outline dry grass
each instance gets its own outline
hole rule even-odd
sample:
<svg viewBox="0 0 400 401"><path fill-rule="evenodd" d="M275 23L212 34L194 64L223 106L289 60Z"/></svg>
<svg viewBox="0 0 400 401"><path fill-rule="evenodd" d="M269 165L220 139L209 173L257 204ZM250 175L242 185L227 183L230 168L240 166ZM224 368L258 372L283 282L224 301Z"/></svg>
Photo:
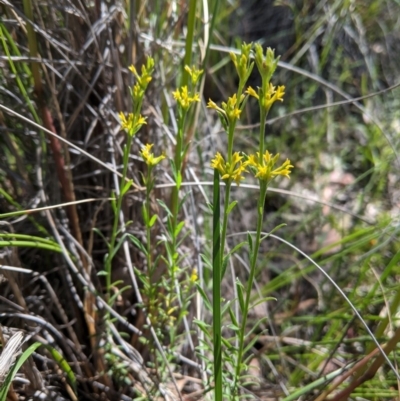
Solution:
<svg viewBox="0 0 400 401"><path fill-rule="evenodd" d="M103 269L107 246L103 238L110 238L113 218L112 191L118 185L125 134L120 132L117 112L130 110L129 86L133 83L126 67L133 62L139 68L149 54L156 59L156 74L149 88L143 112L149 121L134 141L128 172L135 184L124 200L121 226L129 222L126 231L145 241L140 209L144 200L141 175L146 168L137 153L143 144L152 142L169 156L174 155L176 118L171 90L177 86L184 52L187 9L184 2L137 3L130 20L120 2L107 6L96 0L90 7L81 2L33 1L33 20L38 49L35 55L27 37L28 16L21 1L0 1L1 27L11 55L0 54L0 212L3 216L0 241L0 322L3 328L18 328L34 335L34 339L55 348L70 365L78 383L76 395L49 352L42 348L23 370L30 383L20 379L9 394L11 400L43 393L47 398L125 400L150 397L158 389L159 396L171 400L202 399L204 390L201 379L207 376L194 351L198 339L191 324L192 318L204 312L196 301L190 309L187 325L182 325L170 371L160 373L147 362L154 361L152 351L139 339L151 337L138 304L142 289L133 268L146 272L144 256L127 241L113 260L113 281L121 280L132 288L117 296L113 309L109 309L114 321L103 322L106 310L104 279L96 274ZM331 274L367 318L374 331L388 308L392 294L397 294L398 263L390 264L398 253L399 176L398 100L387 91L372 98L352 99L397 85L398 37L386 8L381 14L359 4L351 19L334 20L340 9L327 11L304 4L292 15L298 25L271 34L282 57L280 81L286 84L287 101L276 113L267 143L295 162L297 172L285 190L271 194L266 212L268 217L266 231L285 220L289 226L279 234L309 253ZM250 319L270 318L264 327L270 336L263 335L256 344L253 375L260 378L260 387L252 389L259 399L278 399L361 356L375 356L360 324L353 319L349 308L320 274L279 242L263 244L256 289L264 296L275 295L279 302L255 309ZM184 167L184 191L190 193L181 214L188 234L179 252L185 266L201 267L200 253L209 251L209 231L206 205L210 178L209 159L224 143L219 123L204 111L204 102L193 116L193 124L187 134L192 143ZM214 39L220 46L210 54L204 97L227 98L236 83L228 63L226 38L232 24L222 17L233 11L227 6L221 13L221 24L216 26ZM230 227L235 234L252 230L255 203L252 190L245 186L234 193L240 203ZM167 162L158 171L152 206L153 212L162 215L157 199L170 200L172 181ZM247 254L239 255L228 268L233 280L224 282L225 296L231 298L236 275L247 278ZM248 17L238 32L254 40L260 21L247 9ZM371 393L378 384L371 382L369 399L396 397L396 380L393 375L382 386L389 396ZM254 143L254 124L240 130L239 146L246 150ZM380 36L373 20L378 14L391 29L386 36ZM380 333L379 341L398 337L395 326ZM196 40L203 40L203 17L197 16L199 25ZM4 361L9 362L7 345L0 358L0 379ZM255 123L251 101L245 113L250 123ZM162 223L154 234L157 241L165 234ZM171 344L160 343L155 346L162 355ZM348 103L333 108L331 103L345 99ZM210 272L204 267L206 291ZM278 14L287 16L288 8L281 7ZM4 214L29 210L19 215ZM165 273L161 265L157 278ZM383 284L378 287L375 272ZM315 105L324 104L320 113ZM389 7L398 10L393 0ZM112 329L107 337L106 324ZM41 77L35 76L35 64ZM230 245L237 243L232 235Z"/></svg>

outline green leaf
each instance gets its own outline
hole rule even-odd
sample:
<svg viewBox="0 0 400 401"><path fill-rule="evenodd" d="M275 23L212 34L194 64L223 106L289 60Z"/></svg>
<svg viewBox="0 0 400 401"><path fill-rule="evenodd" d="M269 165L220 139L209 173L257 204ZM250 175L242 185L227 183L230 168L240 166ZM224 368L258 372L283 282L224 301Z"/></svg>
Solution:
<svg viewBox="0 0 400 401"><path fill-rule="evenodd" d="M55 362L58 364L61 369L66 375L68 379L69 383L72 387L76 395L77 393L77 389L76 378L73 371L71 367L65 359L54 347L46 345L43 346L50 352L50 353Z"/></svg>
<svg viewBox="0 0 400 401"><path fill-rule="evenodd" d="M242 242L238 244L235 247L229 251L227 255L224 256L222 263L222 273L221 278L223 278L225 274L228 262L230 257L242 247L248 243L246 242Z"/></svg>
<svg viewBox="0 0 400 401"><path fill-rule="evenodd" d="M200 320L195 319L194 318L193 323L196 324L199 328L205 335L208 339L211 339L211 337L210 333L211 329L210 325L209 325L204 322Z"/></svg>
<svg viewBox="0 0 400 401"><path fill-rule="evenodd" d="M132 286L128 285L120 289L114 293L112 297L111 296L108 302L109 305L113 305L116 299L125 291L132 288L130 287Z"/></svg>
<svg viewBox="0 0 400 401"><path fill-rule="evenodd" d="M114 189L111 194L111 204L114 215L116 215L117 211L116 200L116 195Z"/></svg>
<svg viewBox="0 0 400 401"><path fill-rule="evenodd" d="M199 292L201 297L202 297L204 304L207 310L211 312L212 310L212 305L207 295L201 286L197 283L196 282L196 287L198 292Z"/></svg>
<svg viewBox="0 0 400 401"><path fill-rule="evenodd" d="M267 238L272 234L278 230L280 228L286 226L286 225L287 224L283 223L277 226L272 230L261 238L260 241L262 241Z"/></svg>
<svg viewBox="0 0 400 401"><path fill-rule="evenodd" d="M182 175L180 171L177 172L179 173L177 173L175 178L177 190L179 190L181 186L182 182Z"/></svg>
<svg viewBox="0 0 400 401"><path fill-rule="evenodd" d="M159 199L157 199L158 204L163 208L169 217L172 217L172 214L170 210L166 204L165 203L165 202Z"/></svg>
<svg viewBox="0 0 400 401"><path fill-rule="evenodd" d="M113 259L117 253L127 237L129 238L133 237L133 235L125 233L125 235L124 233L120 239L119 239L111 253L108 257L109 258ZM145 253L143 254L147 255L147 253L146 249L142 246L142 248L139 248ZM136 240L138 241L137 238Z"/></svg>
<svg viewBox="0 0 400 401"><path fill-rule="evenodd" d="M182 198L179 203L179 207L178 205L179 210L181 209L183 205L187 198L191 193L190 191L187 191Z"/></svg>
<svg viewBox="0 0 400 401"><path fill-rule="evenodd" d="M174 238L177 238L180 232L184 226L185 225L185 221L181 221L183 222L180 222L177 226L175 230L174 236L176 237Z"/></svg>
<svg viewBox="0 0 400 401"><path fill-rule="evenodd" d="M235 326L239 327L239 324L233 311L231 307L228 308L229 312L231 320L231 321Z"/></svg>
<svg viewBox="0 0 400 401"><path fill-rule="evenodd" d="M229 131L229 127L225 116L223 113L219 112L217 112L222 125L223 126L225 131L227 132Z"/></svg>
<svg viewBox="0 0 400 401"><path fill-rule="evenodd" d="M239 306L242 314L245 308L244 293L243 295L244 289L243 284L242 284L238 278L237 278L235 283L238 296Z"/></svg>
<svg viewBox="0 0 400 401"><path fill-rule="evenodd" d="M106 276L109 274L104 270L100 270L102 271L97 272L97 276L101 277L102 276Z"/></svg>
<svg viewBox="0 0 400 401"><path fill-rule="evenodd" d="M227 214L229 214L237 204L239 202L235 200L236 201L231 202L228 206L227 210Z"/></svg>
<svg viewBox="0 0 400 401"><path fill-rule="evenodd" d="M109 285L112 287L117 287L125 282L122 280L117 280Z"/></svg>
<svg viewBox="0 0 400 401"><path fill-rule="evenodd" d="M127 234L128 237L136 247L146 255L147 255L147 251L143 245L140 240L133 235L131 234Z"/></svg>
<svg viewBox="0 0 400 401"><path fill-rule="evenodd" d="M253 238L252 236L248 231L247 236L247 240L249 247L249 251L251 255L253 252Z"/></svg>
<svg viewBox="0 0 400 401"><path fill-rule="evenodd" d="M145 226L148 226L148 220L149 218L147 208L145 203L143 203L142 208L142 215L144 222Z"/></svg>
<svg viewBox="0 0 400 401"><path fill-rule="evenodd" d="M228 340L223 337L221 338L222 342L228 350L232 352L233 351L237 351L235 347Z"/></svg>
<svg viewBox="0 0 400 401"><path fill-rule="evenodd" d="M238 326L233 324L229 324L227 327L233 331L236 332L238 332L240 329Z"/></svg>
<svg viewBox="0 0 400 401"><path fill-rule="evenodd" d="M152 216L148 225L150 229L151 228L152 228L156 221L158 216L156 214Z"/></svg>
<svg viewBox="0 0 400 401"><path fill-rule="evenodd" d="M21 367L24 363L33 353L38 348L43 344L36 342L25 350L8 373L3 384L0 389L0 401L6 401L8 392L11 384L15 376Z"/></svg>
<svg viewBox="0 0 400 401"><path fill-rule="evenodd" d="M92 230L103 239L106 244L108 245L107 239L106 238L100 230L96 228L93 228Z"/></svg>
<svg viewBox="0 0 400 401"><path fill-rule="evenodd" d="M133 180L131 179L129 180L128 181L124 183L123 188L122 188L120 196L124 196L128 191L132 185L133 184Z"/></svg>
<svg viewBox="0 0 400 401"><path fill-rule="evenodd" d="M207 255L204 254L200 254L201 258L207 267L211 269L210 270L212 269L212 263L210 259Z"/></svg>
<svg viewBox="0 0 400 401"><path fill-rule="evenodd" d="M226 312L227 312L230 306L232 301L230 301L226 303L222 306L221 311L221 316L224 316Z"/></svg>
<svg viewBox="0 0 400 401"><path fill-rule="evenodd" d="M176 175L176 168L175 163L173 159L168 160L170 161L171 168L172 174L172 175L175 179Z"/></svg>
<svg viewBox="0 0 400 401"><path fill-rule="evenodd" d="M260 304L271 300L276 301L277 301L277 299L273 297L266 297L262 298L257 301L249 307L249 311L250 310Z"/></svg>

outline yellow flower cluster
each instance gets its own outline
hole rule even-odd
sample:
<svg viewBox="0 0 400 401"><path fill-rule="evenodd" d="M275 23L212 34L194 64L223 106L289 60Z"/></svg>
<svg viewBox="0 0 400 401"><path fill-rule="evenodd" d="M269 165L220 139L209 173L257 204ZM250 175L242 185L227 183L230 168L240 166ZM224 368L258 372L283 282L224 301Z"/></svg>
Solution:
<svg viewBox="0 0 400 401"><path fill-rule="evenodd" d="M208 108L211 108L216 110L220 116L225 118L228 124L236 122L240 117L241 113L241 109L240 107L242 103L245 98L245 95L241 95L239 101L238 100L236 94L231 97L229 97L227 102L222 102L220 107L214 102L210 99L207 105Z"/></svg>
<svg viewBox="0 0 400 401"><path fill-rule="evenodd" d="M283 102L283 97L285 93L285 86L278 86L278 89L270 83L269 88L263 95L261 87L258 89L258 93L251 87L249 86L245 93L256 98L260 103L263 108L268 111L275 102L275 101L279 101ZM259 100L261 95L261 101Z"/></svg>
<svg viewBox="0 0 400 401"><path fill-rule="evenodd" d="M199 102L200 98L198 93L190 94L187 86L184 86L180 89L178 89L172 93L174 97L178 103L184 110L188 110L190 106L193 102Z"/></svg>
<svg viewBox="0 0 400 401"><path fill-rule="evenodd" d="M146 63L146 65L142 65L141 70L141 74L138 73L136 69L132 64L128 69L132 72L136 79L136 82L132 89L131 93L134 103L141 100L143 97L148 85L152 79L152 74L154 70L154 59L148 56Z"/></svg>
<svg viewBox="0 0 400 401"><path fill-rule="evenodd" d="M137 81L140 86L145 87L151 82L152 78L150 71L154 66L154 62L150 63L149 67L148 67L142 64L141 75L139 75L134 65L130 65L129 69L134 75L136 77Z"/></svg>
<svg viewBox="0 0 400 401"><path fill-rule="evenodd" d="M240 156L238 152L235 152L232 156L231 162L225 161L222 155L218 152L215 157L211 162L211 167L219 171L221 178L226 181L235 181L238 186L244 178L243 174L247 172L246 168L249 167L254 173L255 177L262 181L270 181L277 176L280 175L290 178L290 174L293 167L288 159L280 166L274 169L276 163L280 156L279 153L274 156L266 150L261 159L258 152L249 156L246 161L242 161L244 156Z"/></svg>
<svg viewBox="0 0 400 401"><path fill-rule="evenodd" d="M190 75L191 79L192 85L195 86L199 80L199 79L203 72L203 70L199 70L194 67L194 65L191 69L190 67L186 65L185 67L185 71Z"/></svg>
<svg viewBox="0 0 400 401"><path fill-rule="evenodd" d="M198 281L198 276L197 269L195 268L193 268L190 276L190 282L194 284L195 283Z"/></svg>
<svg viewBox="0 0 400 401"><path fill-rule="evenodd" d="M120 112L119 117L121 121L121 128L125 130L128 134L128 135L132 136L136 134L142 126L142 125L146 124L146 118L139 114L129 113L126 117L124 113Z"/></svg>
<svg viewBox="0 0 400 401"><path fill-rule="evenodd" d="M157 157L156 158L152 152L151 154L151 150L153 146L153 144L147 144L142 148L141 153L143 159L149 167L155 166L156 165L162 160L165 158L165 155L161 155Z"/></svg>
<svg viewBox="0 0 400 401"><path fill-rule="evenodd" d="M236 152L232 155L231 162L225 161L222 155L218 152L215 157L211 162L211 167L219 171L222 179L228 181L235 181L238 186L240 181L244 179L243 174L246 170L246 164L242 162L243 156L240 156L238 152Z"/></svg>
<svg viewBox="0 0 400 401"><path fill-rule="evenodd" d="M196 102L200 102L200 98L199 93L193 92L189 90L188 86L185 85L173 92L173 96L179 105L185 112L188 110L192 103ZM185 70L190 76L193 88L197 83L200 77L204 70L199 70L194 67L190 68L189 66L185 66Z"/></svg>
<svg viewBox="0 0 400 401"><path fill-rule="evenodd" d="M279 158L280 154L278 153L274 156L266 150L261 159L258 152L249 156L245 166L249 166L255 173L255 177L260 179L260 180L269 182L270 181L277 176L280 175L290 178L291 169L294 167L290 164L290 160L288 159L280 166L274 169L275 164Z"/></svg>
<svg viewBox="0 0 400 401"><path fill-rule="evenodd" d="M132 64L129 68L136 78L136 82L130 90L133 103L133 112L126 115L120 111L119 116L121 123L121 128L125 130L130 137L134 136L145 123L146 125L146 119L140 113L143 98L148 85L152 78L152 74L154 70L154 58L148 57L145 65L142 66L140 75Z"/></svg>
<svg viewBox="0 0 400 401"><path fill-rule="evenodd" d="M244 43L242 45L240 56L230 51L230 55L232 62L233 62L239 77L242 85L247 81L253 69L254 63L250 62L251 58L250 59L250 54L252 46L252 43L248 44Z"/></svg>
<svg viewBox="0 0 400 401"><path fill-rule="evenodd" d="M267 48L264 57L262 45L256 42L255 47L255 61L260 74L262 78L262 86L264 91L266 91L266 88L272 77L277 67L280 56L275 58L274 50L269 47Z"/></svg>

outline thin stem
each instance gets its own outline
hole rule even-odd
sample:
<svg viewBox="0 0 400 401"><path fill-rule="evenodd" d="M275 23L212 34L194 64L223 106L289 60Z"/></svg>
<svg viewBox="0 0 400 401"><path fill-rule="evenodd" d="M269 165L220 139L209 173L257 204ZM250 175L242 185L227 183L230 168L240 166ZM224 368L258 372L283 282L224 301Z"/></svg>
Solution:
<svg viewBox="0 0 400 401"><path fill-rule="evenodd" d="M235 125L236 124L232 123L229 125L228 140L228 152L227 159L228 163L231 163L233 150L233 143L234 135Z"/></svg>
<svg viewBox="0 0 400 401"><path fill-rule="evenodd" d="M213 334L214 356L214 373L215 385L214 396L215 401L222 401L222 350L221 305L221 266L222 248L220 218L220 189L219 172L214 169L213 205Z"/></svg>
<svg viewBox="0 0 400 401"><path fill-rule="evenodd" d="M224 212L222 228L221 239L221 267L223 267L223 250L225 249L225 245L227 232L228 219L229 215L228 209L230 197L231 183L229 180L226 184L225 189L224 208ZM224 271L222 271L221 274L221 280L223 277Z"/></svg>
<svg viewBox="0 0 400 401"><path fill-rule="evenodd" d="M260 123L259 144L259 162L263 164L263 156L265 149L265 126L268 112L260 105Z"/></svg>
<svg viewBox="0 0 400 401"><path fill-rule="evenodd" d="M174 161L175 165L175 186L172 192L170 212L171 210L171 216L169 217L171 229L171 254L174 258L177 242L176 235L175 235L178 222L179 206L179 197L180 185L182 180L181 176L182 162L183 136L183 130L185 123L185 115L180 115L178 124L177 141L175 152L175 157ZM170 259L171 279L173 283L175 280L175 261ZM181 112L183 114L185 113L182 109Z"/></svg>
<svg viewBox="0 0 400 401"><path fill-rule="evenodd" d="M186 40L185 52L185 56L183 66L184 67L185 65L190 66L192 57L193 42L195 27L195 21L197 4L197 0L190 0L189 9ZM182 75L182 86L188 85L189 77L188 73L185 70Z"/></svg>
<svg viewBox="0 0 400 401"><path fill-rule="evenodd" d="M151 285L152 282L153 268L152 264L151 241L151 230L150 223L151 219L150 212L150 195L152 188L152 176L151 172L152 170L151 166L148 166L147 173L146 184L145 182L146 188L146 199L145 203L146 213L146 249L147 254L146 256L147 262L147 266L149 277L149 281Z"/></svg>
<svg viewBox="0 0 400 401"><path fill-rule="evenodd" d="M106 290L107 302L110 299L111 287L112 259L113 260L116 241L117 237L119 221L120 214L122 207L123 196L120 192L120 194L116 194L117 200L116 206L114 214L113 226L112 228L108 254L105 262L106 282ZM121 178L120 183L120 190L121 192L126 184L126 180L130 150L133 138L133 136L128 135L127 142L124 148L123 159L123 169Z"/></svg>
<svg viewBox="0 0 400 401"><path fill-rule="evenodd" d="M258 251L260 246L265 202L268 184L264 181L260 181L260 194L257 209L257 227L253 250L251 257L250 272L247 284L244 307L242 313L242 320L239 335L239 346L238 355L233 386L233 391L235 395L237 393L238 383L242 369L242 363L244 346L245 330L246 330L247 318L250 303L251 291L254 281Z"/></svg>
<svg viewBox="0 0 400 401"><path fill-rule="evenodd" d="M176 139L177 143L176 143L174 163L175 163L175 171L176 175L175 179L177 180L178 176L178 174L181 174L182 166L182 157L183 145L184 141L183 134L185 123L186 117L185 113L186 114L184 110L180 110L178 114L183 114L178 117L178 130ZM179 192L179 190L178 186L174 189L178 192ZM174 208L177 205L173 205ZM173 207L172 210L173 212Z"/></svg>

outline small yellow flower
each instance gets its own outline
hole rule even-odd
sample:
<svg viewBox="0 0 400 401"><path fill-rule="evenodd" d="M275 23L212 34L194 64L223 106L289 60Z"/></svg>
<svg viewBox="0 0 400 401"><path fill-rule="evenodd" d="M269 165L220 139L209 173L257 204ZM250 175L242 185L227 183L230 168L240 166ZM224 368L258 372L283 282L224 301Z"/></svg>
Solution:
<svg viewBox="0 0 400 401"><path fill-rule="evenodd" d="M259 96L255 90L250 86L249 86L245 93L256 98L257 99L259 99Z"/></svg>
<svg viewBox="0 0 400 401"><path fill-rule="evenodd" d="M291 169L294 167L290 164L290 160L288 159L279 167L274 169L275 164L279 158L280 154L278 153L274 156L266 150L261 159L258 151L255 156L254 154L249 156L247 161L245 162L245 166L249 166L255 173L255 177L261 180L266 181L270 181L277 176L280 175L290 178Z"/></svg>
<svg viewBox="0 0 400 401"><path fill-rule="evenodd" d="M196 283L198 279L197 269L195 268L193 268L191 273L190 280L191 283Z"/></svg>
<svg viewBox="0 0 400 401"><path fill-rule="evenodd" d="M284 90L285 92L285 86L283 85L279 86L278 87L278 88L275 94L276 98L276 100L278 100L282 102L283 101L283 97L285 93Z"/></svg>
<svg viewBox="0 0 400 401"><path fill-rule="evenodd" d="M146 118L140 115L137 116L136 124L139 128L143 125L148 123L146 123Z"/></svg>
<svg viewBox="0 0 400 401"><path fill-rule="evenodd" d="M223 102L221 103L222 107L225 111L227 116L230 121L235 121L240 118L241 111L240 109L240 105L242 101L243 101L245 96L243 95L242 94L238 102L238 100L236 94L235 94L231 97L229 97L227 103Z"/></svg>
<svg viewBox="0 0 400 401"><path fill-rule="evenodd" d="M218 112L223 114L226 115L225 111L214 102L210 99L209 100L209 101L207 105L208 108L210 108L214 109Z"/></svg>
<svg viewBox="0 0 400 401"><path fill-rule="evenodd" d="M146 90L148 85L152 79L152 75L154 70L154 59L148 57L145 65L142 65L141 69L141 73L140 75L134 65L130 65L129 69L136 78L136 82L132 88L130 88L130 91L134 106L135 104L140 104L143 99Z"/></svg>
<svg viewBox="0 0 400 401"><path fill-rule="evenodd" d="M150 57L148 57L146 63L146 65L142 65L141 70L141 74L138 73L137 70L134 65L129 66L129 70L133 73L136 78L139 85L143 90L145 90L152 79L152 75L154 68L154 59Z"/></svg>
<svg viewBox="0 0 400 401"><path fill-rule="evenodd" d="M132 136L136 134L142 126L142 125L146 124L146 118L139 114L129 113L127 117L126 117L124 113L120 112L119 117L121 121L121 128L125 130L128 134L128 135Z"/></svg>
<svg viewBox="0 0 400 401"><path fill-rule="evenodd" d="M127 68L133 73L136 78L139 78L139 74L138 74L136 69L134 65L132 65Z"/></svg>
<svg viewBox="0 0 400 401"><path fill-rule="evenodd" d="M252 71L254 63L250 61L250 52L252 47L252 43L249 44L243 43L241 49L240 56L230 51L230 57L235 66L237 72L242 85L244 86L250 75Z"/></svg>
<svg viewBox="0 0 400 401"><path fill-rule="evenodd" d="M142 88L138 82L136 83L135 83L133 87L131 92L132 96L132 97L134 101L135 102L140 99L144 97L144 93L145 93L144 89Z"/></svg>
<svg viewBox="0 0 400 401"><path fill-rule="evenodd" d="M193 96L190 92L189 94L188 87L184 85L181 89L177 89L173 94L174 97L178 103L184 110L188 110L190 106L193 102L199 102L200 98L198 93L194 93Z"/></svg>
<svg viewBox="0 0 400 401"><path fill-rule="evenodd" d="M210 99L206 107L214 109L219 113L221 117L223 117L228 124L237 122L236 121L240 118L241 112L240 106L245 98L245 95L241 94L239 101L238 100L236 94L231 97L229 97L227 102L222 102L220 108L216 103L211 100Z"/></svg>
<svg viewBox="0 0 400 401"><path fill-rule="evenodd" d="M148 166L154 166L158 164L159 162L165 158L165 155L161 155L157 157L156 158L152 152L151 154L151 150L153 146L153 144L147 144L142 148L141 153L142 157Z"/></svg>
<svg viewBox="0 0 400 401"><path fill-rule="evenodd" d="M219 171L221 176L222 180L229 181L235 181L238 186L243 178L244 180L243 173L247 172L246 168L246 164L242 162L243 156L240 156L238 152L236 152L232 155L231 162L226 162L221 154L218 151L214 158L211 162L211 167Z"/></svg>
<svg viewBox="0 0 400 401"><path fill-rule="evenodd" d="M268 47L264 56L262 47L259 43L255 43L255 61L263 82L263 88L265 89L270 81L277 67L280 56L276 57L275 56L274 50Z"/></svg>
<svg viewBox="0 0 400 401"><path fill-rule="evenodd" d="M269 110L273 104L277 101L279 101L283 102L283 97L285 93L285 86L280 86L277 88L270 83L269 85L269 89L261 99L261 103L262 107L264 107L265 110Z"/></svg>
<svg viewBox="0 0 400 401"><path fill-rule="evenodd" d="M199 80L199 79L203 72L203 70L199 70L195 68L195 66L194 65L191 69L190 67L186 65L185 67L185 71L190 75L192 83L195 86Z"/></svg>
<svg viewBox="0 0 400 401"><path fill-rule="evenodd" d="M131 128L133 121L133 113L129 113L127 119L124 113L120 112L119 115L119 116L121 123L121 128L125 130L129 130Z"/></svg>

